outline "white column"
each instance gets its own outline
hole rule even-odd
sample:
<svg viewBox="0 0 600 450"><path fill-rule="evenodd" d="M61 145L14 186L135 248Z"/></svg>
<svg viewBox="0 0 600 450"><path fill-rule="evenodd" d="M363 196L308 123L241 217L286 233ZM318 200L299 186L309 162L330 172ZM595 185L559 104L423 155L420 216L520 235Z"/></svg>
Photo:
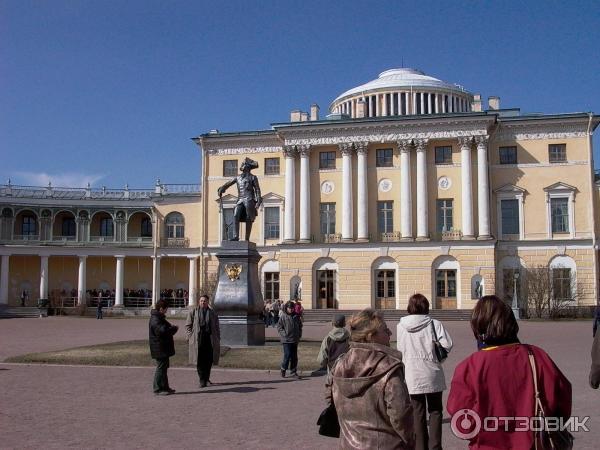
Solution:
<svg viewBox="0 0 600 450"><path fill-rule="evenodd" d="M417 155L417 240L426 240L429 238L428 225L428 204L427 181L427 169L426 158L427 140L423 139L420 139L415 141Z"/></svg>
<svg viewBox="0 0 600 450"><path fill-rule="evenodd" d="M153 269L152 292L152 307L154 307L160 298L160 256L153 256Z"/></svg>
<svg viewBox="0 0 600 450"><path fill-rule="evenodd" d="M428 113L431 114L433 113L432 106L432 93L428 93Z"/></svg>
<svg viewBox="0 0 600 450"><path fill-rule="evenodd" d="M8 296L9 274L9 263L10 255L2 255L1 261L0 272L0 304L7 305L8 303Z"/></svg>
<svg viewBox="0 0 600 450"><path fill-rule="evenodd" d="M357 152L357 184L358 182L357 191L357 241L368 241L368 186L367 163L368 142L361 142L356 144Z"/></svg>
<svg viewBox="0 0 600 450"><path fill-rule="evenodd" d="M434 106L435 110L434 111L436 114L440 112L439 103L439 95L440 94L436 93L434 95Z"/></svg>
<svg viewBox="0 0 600 450"><path fill-rule="evenodd" d="M450 94L448 97L448 112L450 113L454 112L454 108L453 97L454 99L453 95Z"/></svg>
<svg viewBox="0 0 600 450"><path fill-rule="evenodd" d="M123 307L123 295L124 273L124 262L125 256L121 255L116 256L116 271L115 294L115 307Z"/></svg>
<svg viewBox="0 0 600 450"><path fill-rule="evenodd" d="M381 110L382 110L380 115L383 116L387 116L387 94L383 93L385 94L382 94L382 103Z"/></svg>
<svg viewBox="0 0 600 450"><path fill-rule="evenodd" d="M352 144L340 144L339 147L343 157L342 170L342 240L347 241L353 241L353 211L352 188Z"/></svg>
<svg viewBox="0 0 600 450"><path fill-rule="evenodd" d="M421 113L421 114L425 114L425 99L424 94L422 91L420 94L420 101L421 109L420 107Z"/></svg>
<svg viewBox="0 0 600 450"><path fill-rule="evenodd" d="M48 256L41 256L40 275L40 299L48 299Z"/></svg>
<svg viewBox="0 0 600 450"><path fill-rule="evenodd" d="M412 223L412 197L411 188L410 165L410 158L411 141L399 141L398 143L401 154L401 240L413 240Z"/></svg>
<svg viewBox="0 0 600 450"><path fill-rule="evenodd" d="M470 137L459 138L461 150L461 190L462 227L463 239L474 239L473 222L472 183L471 150L472 138Z"/></svg>
<svg viewBox="0 0 600 450"><path fill-rule="evenodd" d="M445 100L446 95L444 94L443 93L441 97L442 105L442 111L443 113L447 113L446 101Z"/></svg>
<svg viewBox="0 0 600 450"><path fill-rule="evenodd" d="M295 242L295 150L294 146L286 146L283 152L285 159L285 213L284 242L291 243Z"/></svg>
<svg viewBox="0 0 600 450"><path fill-rule="evenodd" d="M300 154L300 237L299 242L306 243L310 242L311 238L310 205L310 145L303 145L298 147L298 150Z"/></svg>
<svg viewBox="0 0 600 450"><path fill-rule="evenodd" d="M86 304L86 269L87 255L80 255L79 258L78 283L78 305L82 305Z"/></svg>
<svg viewBox="0 0 600 450"><path fill-rule="evenodd" d="M488 136L482 136L477 138L478 180L478 216L479 220L478 225L478 239L490 239L491 235L490 230L489 180L488 175L488 159L487 154Z"/></svg>
<svg viewBox="0 0 600 450"><path fill-rule="evenodd" d="M188 306L196 306L197 304L197 260L196 256L188 257L189 261L189 276L188 295L189 299L188 302Z"/></svg>
<svg viewBox="0 0 600 450"><path fill-rule="evenodd" d="M412 114L416 114L417 110L417 102L416 97L417 99L417 93L415 92L413 92L411 98L412 96Z"/></svg>

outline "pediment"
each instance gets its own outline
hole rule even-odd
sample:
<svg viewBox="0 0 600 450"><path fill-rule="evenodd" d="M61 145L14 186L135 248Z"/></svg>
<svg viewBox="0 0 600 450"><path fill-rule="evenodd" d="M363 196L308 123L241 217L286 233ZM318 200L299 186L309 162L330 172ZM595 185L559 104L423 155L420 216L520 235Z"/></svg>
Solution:
<svg viewBox="0 0 600 450"><path fill-rule="evenodd" d="M284 201L284 197L280 195L271 192L268 193L262 196L263 200L263 203L281 203Z"/></svg>
<svg viewBox="0 0 600 450"><path fill-rule="evenodd" d="M562 182L558 182L544 188L543 190L547 192L573 192L577 191L577 188L575 187Z"/></svg>
<svg viewBox="0 0 600 450"><path fill-rule="evenodd" d="M231 194L227 194L223 196L222 195L221 199L223 203L236 203L237 201L237 197ZM216 198L215 201L218 202L219 202L219 198Z"/></svg>
<svg viewBox="0 0 600 450"><path fill-rule="evenodd" d="M508 183L494 190L495 193L507 193L524 194L528 192L524 189L513 184Z"/></svg>

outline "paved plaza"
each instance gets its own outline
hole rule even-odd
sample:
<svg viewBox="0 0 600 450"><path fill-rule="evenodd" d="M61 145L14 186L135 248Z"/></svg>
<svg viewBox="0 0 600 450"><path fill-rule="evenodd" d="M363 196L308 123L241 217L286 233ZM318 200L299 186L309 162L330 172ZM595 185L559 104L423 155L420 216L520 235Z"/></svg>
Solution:
<svg viewBox="0 0 600 450"><path fill-rule="evenodd" d="M170 383L177 391L176 396L156 397L151 392L153 368L17 365L0 362L0 448L209 448L280 449L284 448L325 449L336 448L337 440L320 437L316 431L315 421L323 406L323 377L307 377L298 381L280 378L278 374L264 371L216 370L211 377L216 384L206 389L198 389L195 369L178 367L169 371ZM147 321L142 319L103 319L50 317L41 319L12 319L0 321L0 359L29 352L57 350L77 346L147 338ZM587 381L591 343L591 322L521 322L521 340L544 348L573 384L573 415L592 417L588 422L590 433L577 433L576 449L596 449L600 427L600 392L589 389ZM456 364L476 349L467 322L445 322L455 342L455 348L445 365L446 378L449 383ZM444 427L444 449L464 449L467 444L451 435L447 412ZM308 339L320 339L330 327L324 324L306 324L304 336ZM275 329L269 328L266 335L275 336ZM512 375L507 367L506 377ZM181 326L183 321L173 321ZM395 323L388 324L395 330Z"/></svg>

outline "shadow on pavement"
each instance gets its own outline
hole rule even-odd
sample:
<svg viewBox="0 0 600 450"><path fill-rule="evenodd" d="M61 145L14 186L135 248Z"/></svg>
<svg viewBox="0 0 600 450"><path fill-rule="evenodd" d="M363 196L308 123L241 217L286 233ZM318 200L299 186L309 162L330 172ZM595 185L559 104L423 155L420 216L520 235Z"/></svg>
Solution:
<svg viewBox="0 0 600 450"><path fill-rule="evenodd" d="M194 391L185 391L177 392L171 395L184 395L203 394L226 393L250 393L259 391L264 390L273 390L276 388L269 387L265 387L261 388L257 387L231 387L233 388L219 389L203 388L202 390Z"/></svg>
<svg viewBox="0 0 600 450"><path fill-rule="evenodd" d="M210 382L210 386L220 386L241 385L245 385L268 384L272 384L289 383L300 380L301 378L296 379L292 378L288 378L288 379L266 380L249 381L233 382Z"/></svg>

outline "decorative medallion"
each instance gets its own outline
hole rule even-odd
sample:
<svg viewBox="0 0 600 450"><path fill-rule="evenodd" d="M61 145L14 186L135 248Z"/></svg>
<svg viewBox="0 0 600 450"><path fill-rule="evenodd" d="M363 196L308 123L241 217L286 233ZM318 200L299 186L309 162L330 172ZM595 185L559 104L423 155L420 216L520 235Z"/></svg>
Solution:
<svg viewBox="0 0 600 450"><path fill-rule="evenodd" d="M324 181L321 185L321 191L322 193L327 195L332 193L334 190L335 189L335 185L333 181L332 181L326 180L328 181Z"/></svg>
<svg viewBox="0 0 600 450"><path fill-rule="evenodd" d="M227 275L231 281L235 281L235 280L239 279L239 276L242 271L242 266L239 264L234 264L230 265L226 264L224 268L224 270Z"/></svg>
<svg viewBox="0 0 600 450"><path fill-rule="evenodd" d="M438 187L442 190L447 190L452 186L452 182L451 179L445 176L443 176L438 179Z"/></svg>
<svg viewBox="0 0 600 450"><path fill-rule="evenodd" d="M382 192L389 192L392 188L393 185L391 180L387 179L381 179L378 184L379 191Z"/></svg>

